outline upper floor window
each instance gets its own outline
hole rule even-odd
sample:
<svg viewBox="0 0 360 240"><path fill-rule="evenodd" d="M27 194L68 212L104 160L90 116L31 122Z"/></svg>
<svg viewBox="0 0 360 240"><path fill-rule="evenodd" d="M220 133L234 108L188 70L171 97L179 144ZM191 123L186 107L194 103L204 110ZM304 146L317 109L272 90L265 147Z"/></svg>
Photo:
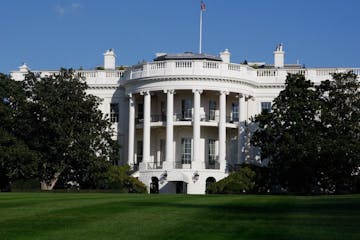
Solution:
<svg viewBox="0 0 360 240"><path fill-rule="evenodd" d="M271 112L271 102L261 102L261 112L267 111L265 112Z"/></svg>
<svg viewBox="0 0 360 240"><path fill-rule="evenodd" d="M119 121L119 105L115 103L111 103L110 106L110 120L113 124L114 123Z"/></svg>
<svg viewBox="0 0 360 240"><path fill-rule="evenodd" d="M138 120L143 120L144 116L144 108L143 103L138 103L137 116Z"/></svg>
<svg viewBox="0 0 360 240"><path fill-rule="evenodd" d="M192 103L191 99L183 99L182 102L182 119L185 120L191 120L192 118Z"/></svg>
<svg viewBox="0 0 360 240"><path fill-rule="evenodd" d="M231 119L234 123L235 122L239 121L239 104L237 103L232 103L231 115Z"/></svg>
<svg viewBox="0 0 360 240"><path fill-rule="evenodd" d="M211 100L209 102L209 120L215 120L216 106L216 102L217 101Z"/></svg>

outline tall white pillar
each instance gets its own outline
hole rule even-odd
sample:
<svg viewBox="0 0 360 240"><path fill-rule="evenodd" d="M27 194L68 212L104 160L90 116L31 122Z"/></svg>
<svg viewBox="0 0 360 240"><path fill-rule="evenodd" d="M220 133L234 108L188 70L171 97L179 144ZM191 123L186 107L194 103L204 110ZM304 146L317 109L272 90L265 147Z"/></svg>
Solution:
<svg viewBox="0 0 360 240"><path fill-rule="evenodd" d="M245 96L246 95L240 94L239 95L238 99L239 101L239 117L238 136L238 163L243 163L245 158L244 157L245 137L245 121L247 117L246 111Z"/></svg>
<svg viewBox="0 0 360 240"><path fill-rule="evenodd" d="M165 160L169 166L170 162L173 165L174 160L173 155L173 118L174 98L174 90L166 90L167 98L167 107L166 126L166 147Z"/></svg>
<svg viewBox="0 0 360 240"><path fill-rule="evenodd" d="M129 116L128 135L128 165L131 166L134 164L134 151L135 131L135 103L134 96L130 93L129 95L128 93L129 101Z"/></svg>
<svg viewBox="0 0 360 240"><path fill-rule="evenodd" d="M229 93L226 91L222 91L220 92L219 103L219 125L218 129L219 143L219 157L220 169L221 169L225 170L226 166L226 95Z"/></svg>
<svg viewBox="0 0 360 240"><path fill-rule="evenodd" d="M200 155L200 150L201 152L200 145L200 134L201 130L200 125L200 106L201 98L200 94L202 93L202 90L196 89L194 91L193 89L194 97L194 102L193 123L193 155L192 168L197 169L201 168Z"/></svg>
<svg viewBox="0 0 360 240"><path fill-rule="evenodd" d="M150 163L150 134L151 130L150 126L151 120L151 96L149 91L145 91L141 93L144 95L144 114L143 133L143 161L146 165L149 161Z"/></svg>

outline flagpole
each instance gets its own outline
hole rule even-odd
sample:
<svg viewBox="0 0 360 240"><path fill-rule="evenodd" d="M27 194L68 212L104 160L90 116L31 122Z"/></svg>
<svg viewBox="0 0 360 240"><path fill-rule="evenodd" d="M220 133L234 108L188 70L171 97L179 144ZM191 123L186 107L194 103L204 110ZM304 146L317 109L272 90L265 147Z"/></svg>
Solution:
<svg viewBox="0 0 360 240"><path fill-rule="evenodd" d="M203 11L204 10L200 9L200 28L199 32L200 30L199 43L199 54L203 53L202 52L202 17Z"/></svg>

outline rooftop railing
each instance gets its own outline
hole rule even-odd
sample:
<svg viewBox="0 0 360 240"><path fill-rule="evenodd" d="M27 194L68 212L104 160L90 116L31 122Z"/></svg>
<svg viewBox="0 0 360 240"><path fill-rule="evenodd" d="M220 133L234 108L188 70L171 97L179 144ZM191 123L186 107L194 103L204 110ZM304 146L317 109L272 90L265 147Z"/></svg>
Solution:
<svg viewBox="0 0 360 240"><path fill-rule="evenodd" d="M271 82L279 83L284 81L288 73L295 74L301 74L315 82L331 78L331 74L334 73L351 71L360 76L360 68L282 68L256 69L247 65L203 60L169 60L167 61L163 61L140 64L128 69L124 75L123 80L127 81L128 80L151 77L172 76L193 76L218 77L250 80L251 81L257 81L262 83Z"/></svg>

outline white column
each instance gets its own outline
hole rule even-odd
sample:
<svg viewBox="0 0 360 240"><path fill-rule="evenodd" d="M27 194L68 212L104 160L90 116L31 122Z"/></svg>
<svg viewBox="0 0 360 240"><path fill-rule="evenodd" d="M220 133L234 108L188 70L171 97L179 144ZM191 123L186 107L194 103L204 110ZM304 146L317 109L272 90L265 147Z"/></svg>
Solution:
<svg viewBox="0 0 360 240"><path fill-rule="evenodd" d="M149 162L150 162L150 134L151 130L150 126L151 118L151 96L149 91L145 91L141 93L144 95L144 115L143 134L143 161L145 164Z"/></svg>
<svg viewBox="0 0 360 240"><path fill-rule="evenodd" d="M246 118L245 99L245 95L241 94L240 93L238 98L239 102L239 117L238 136L238 163L240 163L240 164L244 162L244 151L245 143L244 139L245 135L245 122Z"/></svg>
<svg viewBox="0 0 360 240"><path fill-rule="evenodd" d="M128 93L129 101L129 116L128 135L128 165L132 166L134 163L134 151L135 131L135 103L134 96L130 93L129 95Z"/></svg>
<svg viewBox="0 0 360 240"><path fill-rule="evenodd" d="M169 166L170 162L173 166L174 159L173 156L173 118L174 98L174 90L166 90L167 96L167 107L166 126L166 156L165 160Z"/></svg>
<svg viewBox="0 0 360 240"><path fill-rule="evenodd" d="M200 130L201 132L200 125L200 104L201 98L200 94L202 93L202 90L196 89L194 91L193 89L194 97L194 102L193 123L193 151L192 168L193 168L197 169L201 167L200 156L200 150L201 152L200 145Z"/></svg>
<svg viewBox="0 0 360 240"><path fill-rule="evenodd" d="M219 157L220 169L221 169L225 170L226 166L226 95L229 93L225 91L221 91L220 93L219 102L219 125L218 129L219 133L218 132L219 140Z"/></svg>

